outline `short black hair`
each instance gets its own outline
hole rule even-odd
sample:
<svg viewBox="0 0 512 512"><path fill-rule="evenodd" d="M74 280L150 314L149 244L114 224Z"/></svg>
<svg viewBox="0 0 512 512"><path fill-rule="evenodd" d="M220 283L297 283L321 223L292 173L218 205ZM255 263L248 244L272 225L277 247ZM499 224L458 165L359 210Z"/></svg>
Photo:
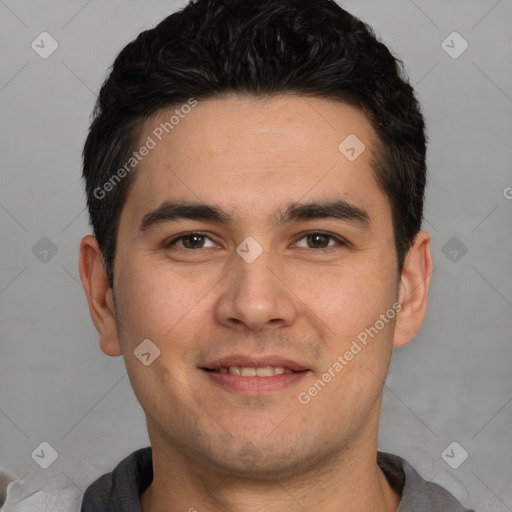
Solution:
<svg viewBox="0 0 512 512"><path fill-rule="evenodd" d="M398 272L402 273L405 257L421 227L426 179L426 144L425 124L418 101L404 71L404 65L376 36L372 28L330 0L195 0L166 18L153 28L142 32L121 50L100 90L83 153L83 169L90 220L102 254L110 287L113 287L113 267L120 214L134 180L134 172L126 173L126 163L137 148L142 128L148 120L162 109L203 99L212 99L235 93L266 97L288 94L338 100L355 106L366 114L379 139L372 151L372 168L379 187L389 199L392 213Z"/></svg>

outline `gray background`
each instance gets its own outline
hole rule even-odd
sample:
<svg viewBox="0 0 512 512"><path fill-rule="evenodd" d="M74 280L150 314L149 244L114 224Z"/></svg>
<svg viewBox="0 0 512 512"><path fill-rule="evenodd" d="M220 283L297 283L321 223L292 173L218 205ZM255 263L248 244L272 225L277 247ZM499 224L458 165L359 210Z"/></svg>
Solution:
<svg viewBox="0 0 512 512"><path fill-rule="evenodd" d="M511 201L512 121L512 0L392 0L349 0L339 3L374 27L375 31L403 61L423 106L430 138L428 162L430 171L425 227L432 234L435 265L427 317L421 332L408 346L395 351L384 395L379 448L405 457L428 479L442 484L463 501L479 510L512 511L512 342ZM80 236L90 232L81 179L81 152L97 92L117 52L144 28L149 28L186 2L160 1L28 1L0 0L0 36L2 55L0 66L1 149L0 223L1 227L0 276L0 465L21 476L51 479L59 473L82 489L132 451L148 444L144 415L133 394L121 358L111 358L101 353L77 272ZM40 469L30 455L42 441L50 442L60 456L48 470ZM440 455L451 442L457 441L470 455L458 469L452 469ZM59 48L44 60L30 46L43 30L58 40ZM457 60L447 55L441 43L455 30L470 44ZM45 236L58 250L44 257ZM451 459L460 458L460 448L456 448ZM448 41L457 51L461 43Z"/></svg>

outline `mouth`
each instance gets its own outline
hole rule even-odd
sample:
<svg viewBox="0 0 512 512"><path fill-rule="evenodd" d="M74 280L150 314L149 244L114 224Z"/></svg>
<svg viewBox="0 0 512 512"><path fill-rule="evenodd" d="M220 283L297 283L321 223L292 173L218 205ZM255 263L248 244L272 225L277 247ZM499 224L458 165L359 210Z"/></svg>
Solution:
<svg viewBox="0 0 512 512"><path fill-rule="evenodd" d="M232 392L257 395L265 394L287 388L303 378L310 370L306 367L291 360L274 356L264 357L253 357L233 356L217 360L205 366L200 368L212 382Z"/></svg>
<svg viewBox="0 0 512 512"><path fill-rule="evenodd" d="M293 373L293 370L280 366L262 366L258 367L240 366L232 365L231 367L223 366L217 369L202 368L206 371L221 373L225 374L230 373L228 374L244 377L271 377L275 375L288 374Z"/></svg>

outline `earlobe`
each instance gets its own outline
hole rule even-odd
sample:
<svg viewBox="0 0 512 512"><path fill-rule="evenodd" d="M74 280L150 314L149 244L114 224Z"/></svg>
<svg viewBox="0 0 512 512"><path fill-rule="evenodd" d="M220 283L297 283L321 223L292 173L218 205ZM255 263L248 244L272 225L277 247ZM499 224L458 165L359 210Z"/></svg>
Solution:
<svg viewBox="0 0 512 512"><path fill-rule="evenodd" d="M80 246L80 255L79 268L80 276L86 295L89 307L90 316L100 336L100 347L105 354L112 356L118 356L122 354L119 341L112 290L109 286L108 279L105 270L102 254L95 236L87 235L82 240Z"/></svg>
<svg viewBox="0 0 512 512"><path fill-rule="evenodd" d="M431 252L431 238L428 232L421 230L416 236L413 246L409 250L405 259L404 266L400 279L399 290L399 303L403 306L397 317L394 338L394 347L404 346L411 341L419 330L425 318L428 299L428 295L433 267L433 262Z"/></svg>

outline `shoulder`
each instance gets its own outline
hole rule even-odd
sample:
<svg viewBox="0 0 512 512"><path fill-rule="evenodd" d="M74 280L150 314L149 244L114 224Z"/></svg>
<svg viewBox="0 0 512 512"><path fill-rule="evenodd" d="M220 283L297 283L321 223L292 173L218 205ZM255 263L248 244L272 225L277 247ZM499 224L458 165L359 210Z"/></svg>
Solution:
<svg viewBox="0 0 512 512"><path fill-rule="evenodd" d="M0 507L5 503L6 497L7 488L10 482L14 481L19 480L19 478L0 467Z"/></svg>
<svg viewBox="0 0 512 512"><path fill-rule="evenodd" d="M121 502L125 504L140 503L140 494L152 482L152 458L151 447L138 449L120 462L112 471L101 476L92 482L86 483L85 493L63 471L55 472L49 469L43 471L31 472L21 478L9 478L9 482L6 488L6 497L3 508L0 501L0 512L92 512L99 511L104 512L111 511L120 512L126 508L117 508L117 504ZM127 500L127 496L132 496L132 501Z"/></svg>
<svg viewBox="0 0 512 512"><path fill-rule="evenodd" d="M149 486L153 479L152 456L151 446L137 450L124 459L110 472L103 475L90 484L85 491L81 506L81 512L101 512L131 510L140 503L140 496Z"/></svg>
<svg viewBox="0 0 512 512"><path fill-rule="evenodd" d="M444 512L474 512L465 507L447 490L438 484L426 480L404 459L396 455L383 452L378 452L377 461L379 466L382 470L393 487L403 495L397 512L410 512L420 509L424 512L437 512L441 510Z"/></svg>
<svg viewBox="0 0 512 512"><path fill-rule="evenodd" d="M7 485L4 505L0 510L3 512L79 512L82 494L79 488L75 485L61 472L56 474L39 472L41 473L33 474L29 473L22 478L13 480Z"/></svg>

